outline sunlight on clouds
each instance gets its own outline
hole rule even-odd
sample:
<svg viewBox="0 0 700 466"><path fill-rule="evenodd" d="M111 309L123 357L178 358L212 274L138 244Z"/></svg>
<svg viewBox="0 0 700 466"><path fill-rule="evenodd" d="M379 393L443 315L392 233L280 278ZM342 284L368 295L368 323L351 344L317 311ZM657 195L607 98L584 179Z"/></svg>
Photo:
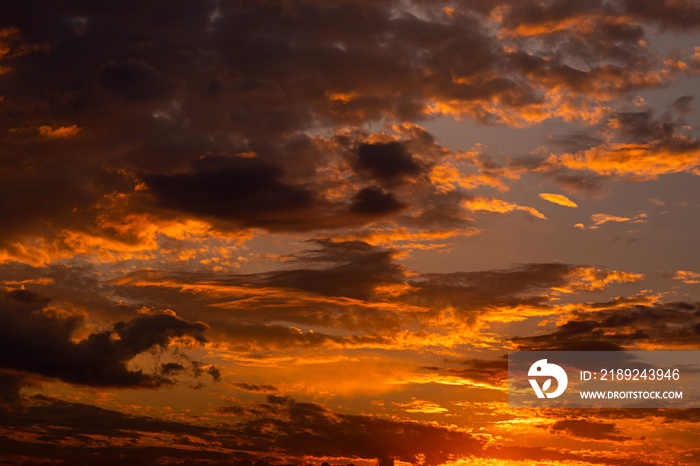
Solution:
<svg viewBox="0 0 700 466"><path fill-rule="evenodd" d="M39 134L48 138L52 139L69 138L74 136L78 134L82 129L75 125L68 127L63 127L53 128L49 126L41 126L39 129Z"/></svg>
<svg viewBox="0 0 700 466"><path fill-rule="evenodd" d="M592 267L579 267L572 272L569 277L570 282L565 287L555 287L554 290L566 293L571 293L577 291L592 291L601 290L614 283L636 282L645 279L645 275L641 274L614 270L603 270Z"/></svg>
<svg viewBox="0 0 700 466"><path fill-rule="evenodd" d="M673 277L673 279L682 281L683 283L690 284L695 284L700 283L700 274L692 271L678 270Z"/></svg>
<svg viewBox="0 0 700 466"><path fill-rule="evenodd" d="M540 193L539 196L543 199L556 204L569 207L578 207L578 205L569 199L565 196L558 194L544 193Z"/></svg>
<svg viewBox="0 0 700 466"><path fill-rule="evenodd" d="M613 222L618 223L627 222L631 220L631 218L615 216L602 213L592 214L590 219L594 221L594 225L602 225L609 222Z"/></svg>
<svg viewBox="0 0 700 466"><path fill-rule="evenodd" d="M509 213L515 211L524 211L537 218L546 219L544 215L532 207L524 206L494 198L478 196L472 199L466 199L462 201L462 205L467 209L471 210L498 213Z"/></svg>
<svg viewBox="0 0 700 466"><path fill-rule="evenodd" d="M624 217L606 214L604 213L597 213L590 216L593 224L587 227L582 223L576 223L573 227L585 230L594 230L599 228L599 227L608 223L626 223L628 222L637 224L642 223L648 223L648 213L641 213L633 217Z"/></svg>
<svg viewBox="0 0 700 466"><path fill-rule="evenodd" d="M677 147L669 147L639 144L608 144L590 149L581 153L572 154L552 155L549 160L550 163L578 170L589 170L605 175L655 177L661 175L694 170L700 163L700 145L688 142L685 146L681 144Z"/></svg>
<svg viewBox="0 0 700 466"><path fill-rule="evenodd" d="M372 245L391 245L396 246L404 242L420 242L440 240L457 237L466 237L480 233L479 229L472 227L467 227L458 230L452 229L424 230L419 230L403 228L370 229L339 233L333 236L337 241L353 241L357 240L366 242Z"/></svg>
<svg viewBox="0 0 700 466"><path fill-rule="evenodd" d="M144 2L127 2L117 10L96 2L45 2L39 15L27 2L8 2L0 32L0 144L3 156L0 187L0 463L99 463L114 457L124 464L341 465L380 466L689 465L697 463L698 414L692 410L516 410L507 408L508 350L698 349L699 303L693 293L700 277L692 261L697 244L697 178L700 168L696 91L700 68L700 7L691 1L570 0L422 2L337 0L268 2L180 2L165 14Z"/></svg>
<svg viewBox="0 0 700 466"><path fill-rule="evenodd" d="M410 402L401 403L397 402L393 403L393 404L402 408L405 412L412 413L422 413L429 414L444 413L450 411L446 408L445 408L434 402L412 398Z"/></svg>

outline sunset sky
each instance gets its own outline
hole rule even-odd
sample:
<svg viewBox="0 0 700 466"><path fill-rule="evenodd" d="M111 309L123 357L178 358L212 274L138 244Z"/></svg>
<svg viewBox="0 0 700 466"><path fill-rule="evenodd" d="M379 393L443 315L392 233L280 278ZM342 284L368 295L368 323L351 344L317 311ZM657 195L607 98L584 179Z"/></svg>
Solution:
<svg viewBox="0 0 700 466"><path fill-rule="evenodd" d="M463 466L595 465L672 466L700 464L700 409L509 409L507 403L508 350L700 350L700 100L700 3L696 0L287 0L2 1L0 17L0 464L252 465Z"/></svg>

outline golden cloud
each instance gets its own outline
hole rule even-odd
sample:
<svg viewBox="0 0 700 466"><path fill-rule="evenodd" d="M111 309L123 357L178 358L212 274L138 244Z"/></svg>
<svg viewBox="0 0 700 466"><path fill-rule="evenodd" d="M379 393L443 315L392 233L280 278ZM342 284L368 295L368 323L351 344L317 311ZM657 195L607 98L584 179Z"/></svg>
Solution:
<svg viewBox="0 0 700 466"><path fill-rule="evenodd" d="M462 205L467 209L474 211L481 211L506 214L515 211L524 211L537 218L546 219L546 217L540 212L533 208L528 206L524 206L498 199L486 197L478 196L474 198L462 201Z"/></svg>
<svg viewBox="0 0 700 466"><path fill-rule="evenodd" d="M558 194L544 193L540 193L539 196L543 199L556 204L569 207L578 207L578 205L566 197L562 195Z"/></svg>
<svg viewBox="0 0 700 466"><path fill-rule="evenodd" d="M549 158L548 162L554 165L561 165L572 169L593 171L600 174L632 177L654 177L661 175L694 170L700 163L700 144L690 143L684 145L644 144L615 144L607 143L583 152L573 154L553 155Z"/></svg>
<svg viewBox="0 0 700 466"><path fill-rule="evenodd" d="M82 129L76 125L66 127L62 126L55 129L49 126L41 126L38 130L39 134L50 139L54 139L69 138L74 136L78 134Z"/></svg>

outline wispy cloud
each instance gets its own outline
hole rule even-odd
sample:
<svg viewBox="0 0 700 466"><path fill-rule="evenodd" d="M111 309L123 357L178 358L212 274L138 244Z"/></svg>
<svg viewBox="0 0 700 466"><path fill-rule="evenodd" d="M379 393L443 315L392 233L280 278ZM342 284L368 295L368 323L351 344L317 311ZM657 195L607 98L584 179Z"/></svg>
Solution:
<svg viewBox="0 0 700 466"><path fill-rule="evenodd" d="M543 199L556 204L569 207L577 207L579 206L564 195L547 193L540 193L539 196Z"/></svg>
<svg viewBox="0 0 700 466"><path fill-rule="evenodd" d="M478 196L472 199L465 199L462 203L464 207L470 210L504 214L516 211L523 211L528 213L534 217L542 219L547 219L544 215L533 207L525 206L499 199Z"/></svg>

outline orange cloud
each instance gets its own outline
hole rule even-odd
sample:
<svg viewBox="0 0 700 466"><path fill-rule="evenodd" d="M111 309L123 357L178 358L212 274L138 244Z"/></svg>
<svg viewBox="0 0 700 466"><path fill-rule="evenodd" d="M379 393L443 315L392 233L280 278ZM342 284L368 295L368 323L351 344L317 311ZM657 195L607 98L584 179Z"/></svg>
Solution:
<svg viewBox="0 0 700 466"><path fill-rule="evenodd" d="M689 284L695 284L700 283L700 273L692 272L694 271L690 271L678 270L672 278L676 280L680 280L684 283Z"/></svg>
<svg viewBox="0 0 700 466"><path fill-rule="evenodd" d="M632 218L616 216L603 213L591 214L591 219L595 224L588 229L594 229L609 222L618 223L632 222L635 223L646 223L647 219L647 213L642 213ZM585 229L585 225L584 227L583 224L577 224L576 227Z"/></svg>
<svg viewBox="0 0 700 466"><path fill-rule="evenodd" d="M579 267L574 269L569 275L570 282L565 287L556 287L552 289L569 293L576 291L594 291L601 290L613 283L619 283L640 281L644 279L645 275L641 274L612 270L605 270L592 267Z"/></svg>
<svg viewBox="0 0 700 466"><path fill-rule="evenodd" d="M543 199L556 204L569 207L578 207L578 205L566 197L560 194L540 193L539 196Z"/></svg>
<svg viewBox="0 0 700 466"><path fill-rule="evenodd" d="M434 414L448 412L449 410L432 401L420 400L413 398L410 402L398 403L392 403L395 405L404 408L404 411L411 413L421 413Z"/></svg>
<svg viewBox="0 0 700 466"><path fill-rule="evenodd" d="M119 220L103 217L98 220L99 226L104 229L90 232L65 229L49 237L32 237L8 243L0 248L0 261L19 261L35 266L45 266L54 261L77 256L88 256L93 260L99 262L112 262L130 260L142 261L164 259L176 261L199 260L201 264L215 263L222 267L218 270L237 267L235 263L236 251L230 248L231 244L240 245L254 234L249 231L228 233L216 231L206 222L188 219L178 220L162 220L150 215L129 214ZM162 247L160 241L165 239L177 242L178 246L171 249Z"/></svg>
<svg viewBox="0 0 700 466"><path fill-rule="evenodd" d="M631 220L630 218L624 217L615 216L601 213L591 215L591 219L593 220L595 225L602 225L609 222L614 222L618 223L627 222Z"/></svg>
<svg viewBox="0 0 700 466"><path fill-rule="evenodd" d="M38 131L41 135L51 139L55 139L66 138L72 137L78 134L82 129L75 125L67 127L59 127L55 129L49 126L41 126Z"/></svg>
<svg viewBox="0 0 700 466"><path fill-rule="evenodd" d="M515 211L525 211L537 218L546 219L544 215L532 207L524 206L498 199L478 196L474 198L462 201L463 206L469 210L490 212L497 213L509 213Z"/></svg>
<svg viewBox="0 0 700 466"><path fill-rule="evenodd" d="M472 150L465 152L443 153L440 161L434 165L428 174L431 182L440 193L446 193L458 188L471 189L481 186L490 186L502 191L507 191L509 188L504 180L511 179L517 179L521 176L517 171L506 167L497 166L484 157L482 145L478 144Z"/></svg>
<svg viewBox="0 0 700 466"><path fill-rule="evenodd" d="M372 245L388 245L399 248L416 249L432 249L438 246L446 246L449 244L443 243L435 243L435 241L443 241L449 238L474 236L482 231L474 227L464 227L458 230L445 229L427 230L417 230L400 227L398 228L372 229L338 234L332 237L337 241L362 241Z"/></svg>
<svg viewBox="0 0 700 466"><path fill-rule="evenodd" d="M694 170L700 163L700 144L687 142L684 146L680 144L675 146L659 144L619 144L609 143L575 154L552 155L548 161L555 165L562 165L568 168L580 170L589 170L605 175L654 177L660 175Z"/></svg>

